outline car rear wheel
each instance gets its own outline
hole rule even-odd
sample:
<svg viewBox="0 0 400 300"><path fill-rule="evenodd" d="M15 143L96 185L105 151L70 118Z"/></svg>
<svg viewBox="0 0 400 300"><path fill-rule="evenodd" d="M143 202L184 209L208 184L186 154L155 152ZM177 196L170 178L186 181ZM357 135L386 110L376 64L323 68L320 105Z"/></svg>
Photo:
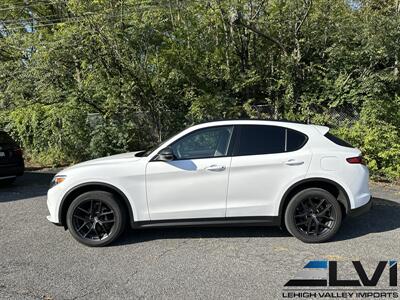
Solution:
<svg viewBox="0 0 400 300"><path fill-rule="evenodd" d="M342 217L342 213L340 205L334 196L325 190L318 188L310 188L300 192L293 197L290 201L285 212L285 223L288 230L292 235L304 242L309 243L318 243L330 240L336 233L341 225Z"/></svg>
<svg viewBox="0 0 400 300"><path fill-rule="evenodd" d="M104 246L117 239L124 229L126 218L125 212L121 206L116 196L111 193L103 191L91 191L83 194L77 197L71 204L67 213L67 226L72 236L81 243L91 247Z"/></svg>

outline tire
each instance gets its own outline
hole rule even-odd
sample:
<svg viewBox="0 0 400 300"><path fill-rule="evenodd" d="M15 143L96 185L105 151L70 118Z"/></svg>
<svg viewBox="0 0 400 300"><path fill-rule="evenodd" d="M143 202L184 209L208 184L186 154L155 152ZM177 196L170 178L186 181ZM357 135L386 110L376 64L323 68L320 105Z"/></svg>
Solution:
<svg viewBox="0 0 400 300"><path fill-rule="evenodd" d="M92 191L83 194L74 199L68 209L66 219L68 228L72 236L79 242L87 246L94 247L106 246L118 238L125 228L126 218L126 213L116 196L111 193L104 191Z"/></svg>
<svg viewBox="0 0 400 300"><path fill-rule="evenodd" d="M285 212L285 224L287 229L293 236L306 243L320 243L328 241L336 234L340 227L342 219L342 213L340 205L335 197L330 193L325 190L318 188L309 188L297 193L290 201Z"/></svg>

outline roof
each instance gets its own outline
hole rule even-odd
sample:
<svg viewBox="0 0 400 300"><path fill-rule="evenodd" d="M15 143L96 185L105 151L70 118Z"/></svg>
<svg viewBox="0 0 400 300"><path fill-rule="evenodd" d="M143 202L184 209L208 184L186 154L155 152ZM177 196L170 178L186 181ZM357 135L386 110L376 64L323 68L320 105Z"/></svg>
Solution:
<svg viewBox="0 0 400 300"><path fill-rule="evenodd" d="M234 119L232 120L211 121L198 124L190 127L191 128L195 127L196 128L202 128L207 127L213 125L213 126L232 125L238 124L239 125L261 125L280 126L297 130L304 132L312 130L313 131L317 130L320 134L324 135L325 133L329 131L329 127L317 125L303 123L284 120L268 120L262 119L264 120L254 119Z"/></svg>

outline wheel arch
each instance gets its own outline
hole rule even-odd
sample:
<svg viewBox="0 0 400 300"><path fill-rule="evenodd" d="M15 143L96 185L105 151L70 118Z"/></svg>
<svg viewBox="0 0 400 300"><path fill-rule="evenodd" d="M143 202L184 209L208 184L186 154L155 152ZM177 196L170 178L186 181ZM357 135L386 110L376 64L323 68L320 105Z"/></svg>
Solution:
<svg viewBox="0 0 400 300"><path fill-rule="evenodd" d="M296 194L302 190L309 188L321 188L331 193L338 201L341 206L343 215L349 214L351 208L350 201L349 197L345 189L338 183L330 179L318 177L308 178L299 181L290 186L286 191L283 196L280 203L279 208L279 214L281 221L284 219L283 216L285 212L287 206L292 197Z"/></svg>
<svg viewBox="0 0 400 300"><path fill-rule="evenodd" d="M74 199L80 195L86 192L93 191L106 191L114 194L120 199L121 203L127 211L130 225L132 226L134 222L134 215L132 207L129 200L125 194L118 188L110 184L101 182L88 182L76 186L68 191L64 196L60 204L59 215L60 224L67 230L66 217L68 208Z"/></svg>

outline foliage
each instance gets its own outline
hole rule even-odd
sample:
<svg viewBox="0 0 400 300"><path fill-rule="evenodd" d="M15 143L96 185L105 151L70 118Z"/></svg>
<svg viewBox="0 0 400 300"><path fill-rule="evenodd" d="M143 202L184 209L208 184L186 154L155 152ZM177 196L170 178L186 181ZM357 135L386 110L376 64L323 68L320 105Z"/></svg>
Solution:
<svg viewBox="0 0 400 300"><path fill-rule="evenodd" d="M400 169L400 132L398 128L384 122L377 122L375 123L359 121L352 126L348 127L342 127L337 130L337 133L346 140L355 145L364 153L364 157L371 172L375 178L379 179L386 178L394 180L399 179Z"/></svg>
<svg viewBox="0 0 400 300"><path fill-rule="evenodd" d="M83 130L81 125L86 123L86 116L85 112L71 105L61 106L44 107L40 105L31 105L33 106L22 108L17 108L10 113L8 127L12 134L18 138L22 145L29 146L27 154L29 159L34 158L34 161L46 165L60 165L71 162L75 162L89 157L85 143L85 139L89 132Z"/></svg>
<svg viewBox="0 0 400 300"><path fill-rule="evenodd" d="M196 122L226 118L282 118L338 126L337 132L362 149L374 174L394 179L400 179L398 154L400 118L400 86L399 71L400 39L400 5L398 0L295 0L291 1L271 0L152 1L138 0L48 0L44 1L4 0L0 7L0 127L4 127L20 140L30 160L49 165L67 164L95 157L145 148ZM332 110L350 111L350 124L336 122L331 115Z"/></svg>

